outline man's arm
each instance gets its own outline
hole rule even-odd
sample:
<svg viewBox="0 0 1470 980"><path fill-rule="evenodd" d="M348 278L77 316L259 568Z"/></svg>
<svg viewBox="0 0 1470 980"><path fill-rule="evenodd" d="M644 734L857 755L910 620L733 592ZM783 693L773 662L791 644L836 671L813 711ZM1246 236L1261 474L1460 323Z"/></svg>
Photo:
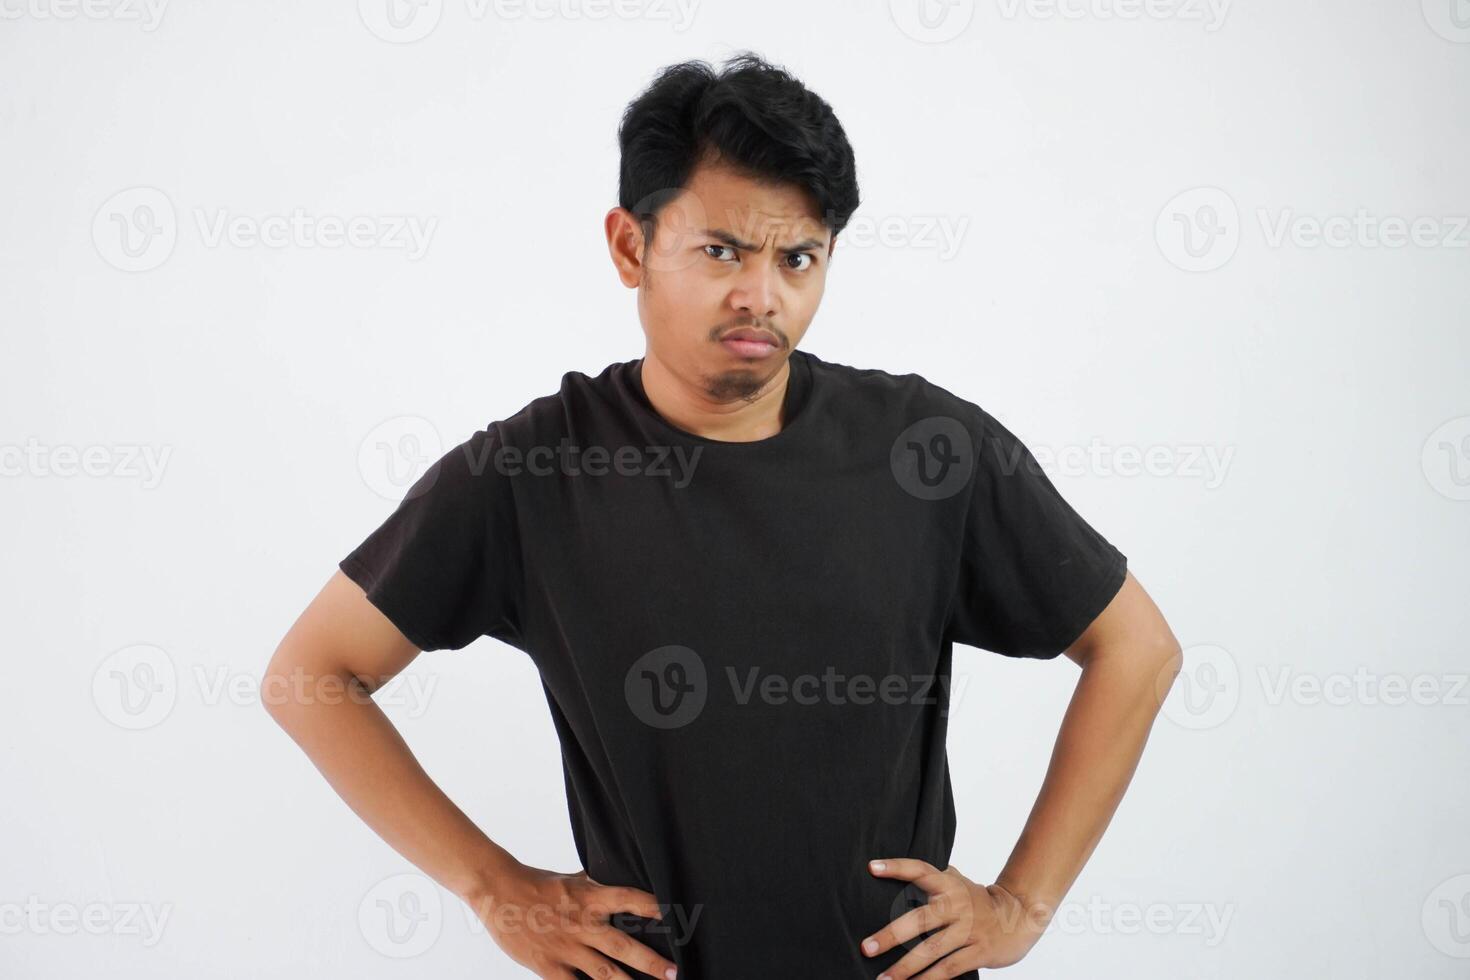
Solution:
<svg viewBox="0 0 1470 980"><path fill-rule="evenodd" d="M926 904L903 915L862 942L865 954L872 957L923 935L927 935L878 980L949 978L968 969L1004 967L1019 961L1040 937L1103 834L1134 773L1156 714L1182 663L1182 649L1157 608L1130 571L1117 594L1065 653L1082 667L1082 675L1064 717L1044 782L1019 840L994 886L973 883L952 866L941 870L925 861L907 858L881 860L870 865L873 875L910 881L929 895Z"/></svg>
<svg viewBox="0 0 1470 980"><path fill-rule="evenodd" d="M337 793L385 842L440 884L467 901L483 884L519 863L484 834L427 775L385 713L369 696L408 666L421 652L369 601L357 584L338 569L289 630L273 655L261 683L261 698L272 718L299 744Z"/></svg>
<svg viewBox="0 0 1470 980"><path fill-rule="evenodd" d="M606 923L612 914L625 912L656 919L663 915L654 896L641 890L597 883L584 872L561 874L522 864L482 832L427 775L387 716L370 695L407 667L421 651L368 599L360 586L338 569L295 623L275 651L261 682L261 698L271 716L306 753L342 799L390 846L437 882L471 905L504 953L540 977L569 977L572 966L593 977L627 978L622 966L632 966L652 976L673 977L674 964Z"/></svg>
<svg viewBox="0 0 1470 980"><path fill-rule="evenodd" d="M1075 881L1105 831L1135 771L1161 703L1182 666L1182 648L1159 610L1130 571L1116 596L1065 654L1082 667L1082 674L1063 719L1045 779L1021 835L996 883L1016 895L1028 912L1042 907L1041 914L1048 920Z"/></svg>

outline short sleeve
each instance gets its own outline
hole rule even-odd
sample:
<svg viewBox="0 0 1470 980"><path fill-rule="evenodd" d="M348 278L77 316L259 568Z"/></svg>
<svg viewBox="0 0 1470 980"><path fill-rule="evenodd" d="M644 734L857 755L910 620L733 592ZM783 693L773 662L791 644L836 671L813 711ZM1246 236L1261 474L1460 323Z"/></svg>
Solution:
<svg viewBox="0 0 1470 980"><path fill-rule="evenodd" d="M446 452L416 481L390 516L338 564L341 571L363 588L368 599L420 650L460 649L483 634L520 647L519 623L521 564L512 493L508 478L496 469L493 457L499 445L498 428L493 424Z"/></svg>
<svg viewBox="0 0 1470 980"><path fill-rule="evenodd" d="M1126 577L1126 557L1064 500L1030 451L1014 434L977 406L978 417L975 471L965 518L957 588L951 607L949 636L953 641L1013 657L1051 659L1068 649L1119 591Z"/></svg>

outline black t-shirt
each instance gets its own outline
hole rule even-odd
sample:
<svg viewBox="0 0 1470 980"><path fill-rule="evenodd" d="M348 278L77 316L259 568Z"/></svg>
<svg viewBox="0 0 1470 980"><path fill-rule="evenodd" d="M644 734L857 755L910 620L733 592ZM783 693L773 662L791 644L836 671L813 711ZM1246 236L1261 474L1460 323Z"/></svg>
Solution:
<svg viewBox="0 0 1470 980"><path fill-rule="evenodd" d="M874 977L906 950L865 958L860 941L915 905L913 886L869 874L869 859L907 855L946 868L957 826L945 746L953 643L1016 657L1053 658L1070 645L1116 594L1125 577L1126 557L1065 502L1026 447L988 412L922 378L836 364L795 350L780 432L757 442L727 443L681 431L656 414L640 385L641 360L613 363L596 376L566 372L560 390L475 433L429 468L393 513L339 565L398 628L422 650L457 649L486 634L527 653L537 668L560 742L572 835L584 868L595 881L649 890L668 911L658 921L625 916L614 924L675 961L684 980Z"/></svg>

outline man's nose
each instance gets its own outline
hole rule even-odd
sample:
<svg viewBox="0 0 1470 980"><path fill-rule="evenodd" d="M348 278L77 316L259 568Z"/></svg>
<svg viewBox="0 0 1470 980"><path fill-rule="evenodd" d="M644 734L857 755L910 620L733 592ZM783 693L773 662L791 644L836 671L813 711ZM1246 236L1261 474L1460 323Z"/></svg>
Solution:
<svg viewBox="0 0 1470 980"><path fill-rule="evenodd" d="M776 312L778 285L778 272L771 263L762 258L754 257L745 262L731 298L733 306L755 318L764 319L774 316Z"/></svg>

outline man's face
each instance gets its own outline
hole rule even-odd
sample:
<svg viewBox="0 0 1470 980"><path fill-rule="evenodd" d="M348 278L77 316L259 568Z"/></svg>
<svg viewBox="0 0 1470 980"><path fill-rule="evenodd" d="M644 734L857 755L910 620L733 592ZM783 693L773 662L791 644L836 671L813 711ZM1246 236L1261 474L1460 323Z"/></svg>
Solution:
<svg viewBox="0 0 1470 980"><path fill-rule="evenodd" d="M624 282L639 287L639 312L649 351L661 364L717 401L752 398L780 372L814 316L822 296L833 240L808 192L794 185L762 183L718 166L700 165L687 185L659 211L653 237L644 251L641 233L634 263L632 249L616 257Z"/></svg>

